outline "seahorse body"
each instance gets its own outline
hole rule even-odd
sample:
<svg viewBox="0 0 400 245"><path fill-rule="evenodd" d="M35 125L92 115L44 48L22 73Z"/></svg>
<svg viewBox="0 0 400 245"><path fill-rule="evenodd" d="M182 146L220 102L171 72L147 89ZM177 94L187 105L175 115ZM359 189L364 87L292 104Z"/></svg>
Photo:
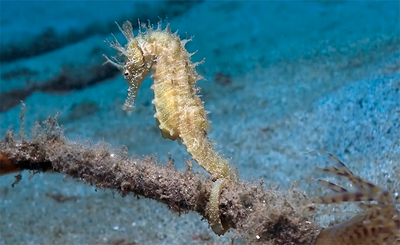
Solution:
<svg viewBox="0 0 400 245"><path fill-rule="evenodd" d="M121 30L127 40L127 44L124 48L116 41L109 44L127 58L124 63L113 61L106 57L108 62L116 66L122 71L129 86L128 93L123 109L131 111L134 107L134 102L141 84L148 74L153 71L154 84L150 87L154 90L154 98L153 102L156 112L154 116L164 138L182 141L191 155L204 169L217 178L226 178L237 179L236 174L231 169L227 160L218 154L213 147L207 136L209 125L203 103L197 94L196 82L202 78L196 71L195 67L202 62L192 63L190 59L191 55L186 50L184 46L191 39L181 40L175 33L171 33L169 26L163 31L159 24L157 30L148 25L145 32L139 31L138 35L134 37L131 22L125 22Z"/></svg>

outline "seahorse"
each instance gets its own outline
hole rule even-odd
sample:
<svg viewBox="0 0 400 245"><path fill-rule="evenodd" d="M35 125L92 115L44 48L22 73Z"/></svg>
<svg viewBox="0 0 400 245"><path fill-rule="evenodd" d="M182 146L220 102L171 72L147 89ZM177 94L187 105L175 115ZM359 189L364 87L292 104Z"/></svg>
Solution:
<svg viewBox="0 0 400 245"><path fill-rule="evenodd" d="M193 53L188 53L184 45L192 39L181 40L176 33L172 33L169 24L162 30L160 22L155 30L152 25L139 24L139 33L135 38L131 22L127 21L119 28L127 40L127 44L123 47L114 36L115 41L107 43L113 48L119 51L119 55L125 56L125 60L121 63L115 56L111 59L105 56L106 60L118 68L123 74L128 86L128 94L123 107L124 110L133 110L136 96L143 81L151 72L154 82L151 87L154 91L154 99L152 100L155 110L154 116L164 138L181 141L195 161L215 178L232 179L237 180L237 173L230 168L229 161L221 156L213 147L213 143L208 138L209 123L204 105L198 94L199 89L195 87L196 82L202 78L197 72L195 67L204 61L193 63L189 60Z"/></svg>

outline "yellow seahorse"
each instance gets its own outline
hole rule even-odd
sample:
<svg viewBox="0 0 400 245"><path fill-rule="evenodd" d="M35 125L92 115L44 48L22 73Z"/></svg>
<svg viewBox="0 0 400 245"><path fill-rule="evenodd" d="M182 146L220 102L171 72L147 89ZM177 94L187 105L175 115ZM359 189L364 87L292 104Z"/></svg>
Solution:
<svg viewBox="0 0 400 245"><path fill-rule="evenodd" d="M144 32L140 29L140 22L138 36L134 36L131 22L126 21L120 29L128 41L124 48L117 40L108 43L111 47L119 51L120 55L125 56L125 61L121 63L114 57L112 61L106 56L107 61L122 71L129 86L128 93L123 109L131 111L134 107L134 102L141 84L151 71L154 83L151 87L154 91L154 98L153 103L156 111L154 115L163 137L180 141L185 145L195 161L215 178L237 179L237 173L230 168L228 160L224 158L214 150L213 143L208 140L207 133L209 125L203 103L197 94L198 90L195 86L196 82L202 78L196 71L195 67L203 62L192 63L190 60L191 54L187 52L184 46L190 39L180 40L176 33L171 33L169 25L163 30L159 22L157 30L150 25L142 25Z"/></svg>

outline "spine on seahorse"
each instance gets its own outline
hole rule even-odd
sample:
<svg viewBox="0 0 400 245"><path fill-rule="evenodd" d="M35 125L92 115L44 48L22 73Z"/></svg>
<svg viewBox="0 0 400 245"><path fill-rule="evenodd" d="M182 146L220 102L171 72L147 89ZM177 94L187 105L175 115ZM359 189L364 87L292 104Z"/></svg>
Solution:
<svg viewBox="0 0 400 245"><path fill-rule="evenodd" d="M125 22L121 30L127 40L125 47L121 46L117 40L108 44L119 51L120 55L125 55L125 61L121 63L115 58L111 60L106 56L107 62L111 63L122 71L129 86L127 98L124 105L124 110L132 110L136 96L141 84L148 74L153 71L154 84L150 87L154 90L154 98L153 102L156 112L154 116L164 138L182 141L195 161L207 171L216 178L224 178L237 179L236 173L230 168L228 160L224 159L213 147L207 136L209 125L203 103L197 94L198 90L194 85L202 78L196 72L195 67L202 62L194 63L190 61L191 54L187 52L184 45L192 39L181 40L175 33L171 33L168 25L163 31L159 25L157 29L144 25L145 32L139 30L139 34L134 38L131 22Z"/></svg>

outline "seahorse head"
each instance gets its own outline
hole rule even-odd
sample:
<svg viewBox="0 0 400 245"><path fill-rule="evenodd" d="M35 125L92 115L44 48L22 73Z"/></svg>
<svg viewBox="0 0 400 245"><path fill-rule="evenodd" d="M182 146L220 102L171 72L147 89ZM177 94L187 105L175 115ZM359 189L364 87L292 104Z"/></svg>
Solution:
<svg viewBox="0 0 400 245"><path fill-rule="evenodd" d="M128 94L124 104L123 109L128 111L133 110L134 106L134 102L141 85L143 81L151 71L151 67L145 60L143 53L143 51L138 42L134 37L133 39L129 40L126 46L126 60L123 66L123 74L126 81L129 87L128 90Z"/></svg>
<svg viewBox="0 0 400 245"><path fill-rule="evenodd" d="M119 55L125 56L125 60L122 62L118 60L114 57L112 57L113 60L104 55L106 59L106 63L110 63L118 68L123 74L126 81L128 85L128 92L127 97L124 104L123 109L127 111L133 110L136 97L141 85L143 81L150 72L151 68L151 63L145 59L143 51L138 40L142 37L134 37L133 32L132 24L128 21L123 24L122 28L117 24L120 30L124 35L127 40L127 44L123 47L114 36L115 42L108 42L108 44L119 52Z"/></svg>

